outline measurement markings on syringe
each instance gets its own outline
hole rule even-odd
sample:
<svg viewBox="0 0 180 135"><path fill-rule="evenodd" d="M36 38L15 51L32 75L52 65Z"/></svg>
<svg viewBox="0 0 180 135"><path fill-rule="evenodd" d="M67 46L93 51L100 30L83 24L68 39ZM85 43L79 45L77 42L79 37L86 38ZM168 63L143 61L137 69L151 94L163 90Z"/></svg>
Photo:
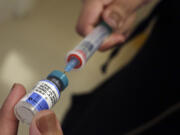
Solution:
<svg viewBox="0 0 180 135"><path fill-rule="evenodd" d="M86 54L87 58L92 50L93 52L94 46L94 45L88 41L85 41L81 43L83 45L80 45L80 50L81 50Z"/></svg>

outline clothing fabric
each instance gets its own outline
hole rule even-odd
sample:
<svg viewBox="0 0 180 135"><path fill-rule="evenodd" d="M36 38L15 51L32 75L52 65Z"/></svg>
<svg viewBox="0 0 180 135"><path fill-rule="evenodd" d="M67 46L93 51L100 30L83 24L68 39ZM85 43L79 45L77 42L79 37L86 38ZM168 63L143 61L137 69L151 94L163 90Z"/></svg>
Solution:
<svg viewBox="0 0 180 135"><path fill-rule="evenodd" d="M157 21L150 36L143 47L134 59L129 64L106 81L92 92L88 94L78 95L73 95L72 105L64 120L62 127L65 135L126 135L137 134L144 135L165 134L176 135L180 135L180 127L179 123L180 119L180 95L178 91L180 90L179 80L180 72L179 60L180 56L179 47L179 36L180 28L179 30L180 20L180 6L174 1L171 0L162 2L157 17Z"/></svg>

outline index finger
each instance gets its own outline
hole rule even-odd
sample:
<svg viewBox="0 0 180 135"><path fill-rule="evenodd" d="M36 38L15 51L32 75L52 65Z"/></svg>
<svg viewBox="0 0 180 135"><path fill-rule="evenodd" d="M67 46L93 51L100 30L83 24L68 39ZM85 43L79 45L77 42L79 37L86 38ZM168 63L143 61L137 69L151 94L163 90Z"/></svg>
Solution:
<svg viewBox="0 0 180 135"><path fill-rule="evenodd" d="M106 6L112 2L114 0L84 0L83 5L78 21L76 28L78 33L83 36L85 36L89 33L91 32L94 27L99 21L101 17L101 15L105 7Z"/></svg>
<svg viewBox="0 0 180 135"><path fill-rule="evenodd" d="M24 96L26 92L24 87L23 86L19 84L15 84L12 89L5 101L1 109L0 110L0 134L9 135L16 135L18 127L18 121L15 116L14 113L14 107L19 100Z"/></svg>

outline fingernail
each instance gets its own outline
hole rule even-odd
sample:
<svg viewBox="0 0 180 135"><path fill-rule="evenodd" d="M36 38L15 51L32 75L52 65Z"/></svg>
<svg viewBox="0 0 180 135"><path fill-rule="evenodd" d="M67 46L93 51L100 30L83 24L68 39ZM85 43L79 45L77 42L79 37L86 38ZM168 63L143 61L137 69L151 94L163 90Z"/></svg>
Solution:
<svg viewBox="0 0 180 135"><path fill-rule="evenodd" d="M44 134L49 135L55 134L59 132L59 131L56 121L56 117L54 113L50 113L41 117L36 120L36 124L39 131L42 135Z"/></svg>
<svg viewBox="0 0 180 135"><path fill-rule="evenodd" d="M16 87L16 83L14 83L11 89L11 91Z"/></svg>
<svg viewBox="0 0 180 135"><path fill-rule="evenodd" d="M108 20L110 24L113 28L117 28L122 19L121 18L119 14L113 11L109 14L109 18L108 16L109 20Z"/></svg>

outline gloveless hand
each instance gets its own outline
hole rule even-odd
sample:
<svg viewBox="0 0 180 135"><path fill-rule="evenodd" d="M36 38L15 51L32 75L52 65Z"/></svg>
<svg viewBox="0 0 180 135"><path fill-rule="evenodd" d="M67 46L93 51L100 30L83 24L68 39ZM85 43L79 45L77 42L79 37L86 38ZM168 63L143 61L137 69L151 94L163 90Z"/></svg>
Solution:
<svg viewBox="0 0 180 135"><path fill-rule="evenodd" d="M19 121L16 118L14 114L14 107L17 103L26 93L25 89L22 85L18 84L16 84L12 87L11 91L3 104L1 109L0 110L0 135L17 135ZM34 118L30 126L29 133L30 131L30 135L63 135L61 128L55 114L51 111L49 110L45 110L47 111L42 111L38 113L37 114Z"/></svg>
<svg viewBox="0 0 180 135"><path fill-rule="evenodd" d="M116 45L124 42L132 31L132 26L134 21L136 17L136 13L138 9L150 1L151 0L83 0L83 6L80 15L77 25L77 30L80 35L85 36L92 31L96 24L98 24L101 19L102 19L114 30L112 34L105 40L103 44L100 48L101 51L107 50L107 49L111 48Z"/></svg>

